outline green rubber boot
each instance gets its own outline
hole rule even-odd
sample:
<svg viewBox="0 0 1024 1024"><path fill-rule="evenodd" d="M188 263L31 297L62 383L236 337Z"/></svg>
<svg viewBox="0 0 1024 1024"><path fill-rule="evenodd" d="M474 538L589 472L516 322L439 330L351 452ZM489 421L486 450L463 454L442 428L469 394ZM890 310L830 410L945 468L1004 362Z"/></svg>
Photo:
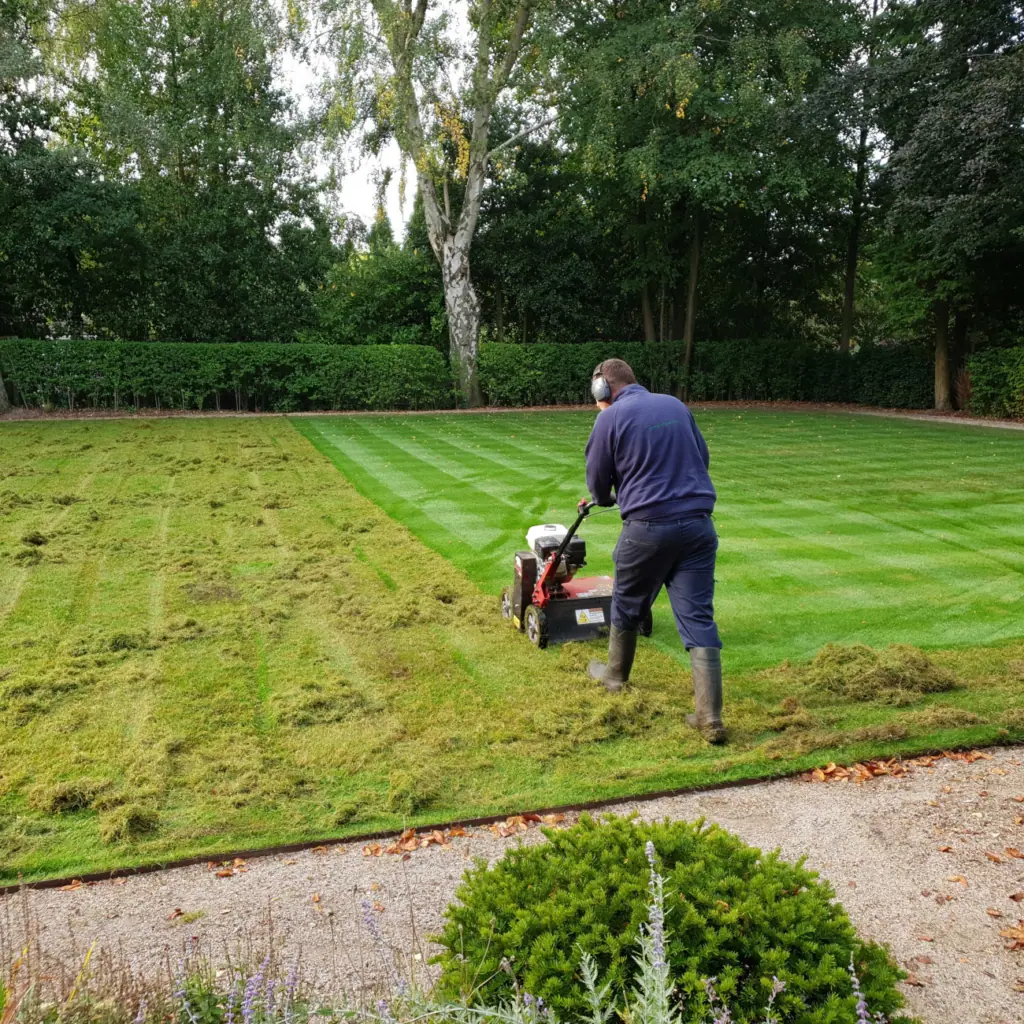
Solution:
<svg viewBox="0 0 1024 1024"><path fill-rule="evenodd" d="M716 744L724 743L725 733L721 717L723 704L723 688L720 650L716 648L691 648L690 653L694 690L695 713L686 717L686 724L698 730L709 743Z"/></svg>
<svg viewBox="0 0 1024 1024"><path fill-rule="evenodd" d="M591 678L600 681L610 693L620 692L629 679L635 655L638 633L634 630L622 630L612 625L610 629L608 660L607 664L594 660L589 663L588 671Z"/></svg>

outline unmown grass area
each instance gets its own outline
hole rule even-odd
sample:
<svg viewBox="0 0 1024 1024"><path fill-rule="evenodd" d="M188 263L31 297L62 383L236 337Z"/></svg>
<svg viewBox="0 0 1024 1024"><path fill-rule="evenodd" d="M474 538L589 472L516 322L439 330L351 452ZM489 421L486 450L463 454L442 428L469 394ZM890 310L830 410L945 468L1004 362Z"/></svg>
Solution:
<svg viewBox="0 0 1024 1024"><path fill-rule="evenodd" d="M723 539L721 610L730 655L728 748L712 749L682 724L692 702L666 612L659 608L657 637L640 648L632 692L611 698L582 675L593 648L574 645L539 653L497 618L496 597L526 526L569 508L582 492L582 446L590 420L582 414L294 420L271 419L0 424L0 878L7 882L201 854L788 771L826 760L1024 735L1024 658L1019 537L1024 525L1019 438L923 426L923 452L903 435L858 438L862 481L877 516L824 483L853 465L854 453L821 465L840 428L788 420L702 422L714 449ZM924 643L953 683L907 690L883 672L873 693L824 684L811 668L776 666L835 640ZM605 569L617 525L609 515L587 526L594 571ZM811 480L796 483L801 448ZM350 475L360 493L299 431ZM767 444L794 454L767 457Z"/></svg>

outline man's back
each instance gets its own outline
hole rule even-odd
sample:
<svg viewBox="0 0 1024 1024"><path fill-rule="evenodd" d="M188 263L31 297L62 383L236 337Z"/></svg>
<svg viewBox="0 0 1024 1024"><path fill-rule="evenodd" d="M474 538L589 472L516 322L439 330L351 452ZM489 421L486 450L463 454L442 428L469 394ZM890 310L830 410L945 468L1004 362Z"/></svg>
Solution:
<svg viewBox="0 0 1024 1024"><path fill-rule="evenodd" d="M709 457L707 446L688 408L679 400L669 395L652 394L638 384L630 384L617 393L611 406L599 414L587 446L587 479L591 495L602 505L611 505L613 486L623 518L664 519L714 510L716 495L708 473Z"/></svg>

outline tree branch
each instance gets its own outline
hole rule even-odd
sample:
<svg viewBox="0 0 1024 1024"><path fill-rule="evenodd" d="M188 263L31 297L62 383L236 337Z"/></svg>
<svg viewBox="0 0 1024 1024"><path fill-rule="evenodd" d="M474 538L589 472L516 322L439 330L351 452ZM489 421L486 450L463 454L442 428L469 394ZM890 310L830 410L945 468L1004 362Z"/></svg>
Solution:
<svg viewBox="0 0 1024 1024"><path fill-rule="evenodd" d="M518 9L516 20L501 67L496 73L493 80L494 96L503 89L518 58L524 36L529 20L533 4L532 0L523 0Z"/></svg>
<svg viewBox="0 0 1024 1024"><path fill-rule="evenodd" d="M497 153L516 142L534 132L542 128L549 126L557 120L557 115L553 115L545 120L526 128L495 146L486 154L486 160L491 160Z"/></svg>

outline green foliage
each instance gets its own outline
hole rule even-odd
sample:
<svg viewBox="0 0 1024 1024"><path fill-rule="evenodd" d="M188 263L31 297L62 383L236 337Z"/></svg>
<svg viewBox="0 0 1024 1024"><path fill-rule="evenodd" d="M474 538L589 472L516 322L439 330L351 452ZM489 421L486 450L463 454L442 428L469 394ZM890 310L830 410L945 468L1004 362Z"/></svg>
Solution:
<svg viewBox="0 0 1024 1024"><path fill-rule="evenodd" d="M711 977L738 1024L761 1020L773 975L787 983L777 1008L782 1018L795 1024L843 1024L855 1018L855 1003L846 969L852 955L870 1008L891 1017L904 1001L895 986L903 975L882 947L859 940L833 889L800 863L790 865L775 853L764 855L715 825L681 823L645 824L615 817L600 825L585 816L578 825L565 831L549 831L547 845L513 848L490 870L483 861L466 876L440 935L443 994L473 993L474 999L490 1003L512 996L515 986L547 1001L561 1017L585 1013L588 999L579 975L581 956L589 953L615 991L628 989L639 967L632 953L647 912L649 867L643 849L653 841L667 893L665 913L667 960L679 987L682 1022L704 1022L707 1008L704 980Z"/></svg>
<svg viewBox="0 0 1024 1024"><path fill-rule="evenodd" d="M971 356L967 363L967 368L970 375L970 411L991 415L1018 417L1024 417L1024 346L1010 349L991 350Z"/></svg>
<svg viewBox="0 0 1024 1024"><path fill-rule="evenodd" d="M440 352L423 346L338 346L299 344L158 344L113 342L0 340L0 370L15 388L17 400L26 405L117 407L131 404L184 409L220 408L223 399L230 408L276 411L364 409L416 409L446 407L452 403L448 366Z"/></svg>
<svg viewBox="0 0 1024 1024"><path fill-rule="evenodd" d="M430 251L392 245L372 246L369 252L354 252L347 261L334 265L317 292L318 328L304 333L304 340L326 343L363 345L408 344L430 345L444 352L449 344L439 268Z"/></svg>
<svg viewBox="0 0 1024 1024"><path fill-rule="evenodd" d="M732 400L853 402L895 408L927 408L931 403L931 371L928 353L915 345L871 346L849 355L801 341L767 339L738 341L702 341L698 346L689 382L693 401ZM625 359L633 368L640 383L654 390L672 392L682 385L682 347L678 342L662 345L622 342L598 342L575 345L482 345L479 364L482 386L490 404L504 406L588 403L592 369L604 359L614 356Z"/></svg>

